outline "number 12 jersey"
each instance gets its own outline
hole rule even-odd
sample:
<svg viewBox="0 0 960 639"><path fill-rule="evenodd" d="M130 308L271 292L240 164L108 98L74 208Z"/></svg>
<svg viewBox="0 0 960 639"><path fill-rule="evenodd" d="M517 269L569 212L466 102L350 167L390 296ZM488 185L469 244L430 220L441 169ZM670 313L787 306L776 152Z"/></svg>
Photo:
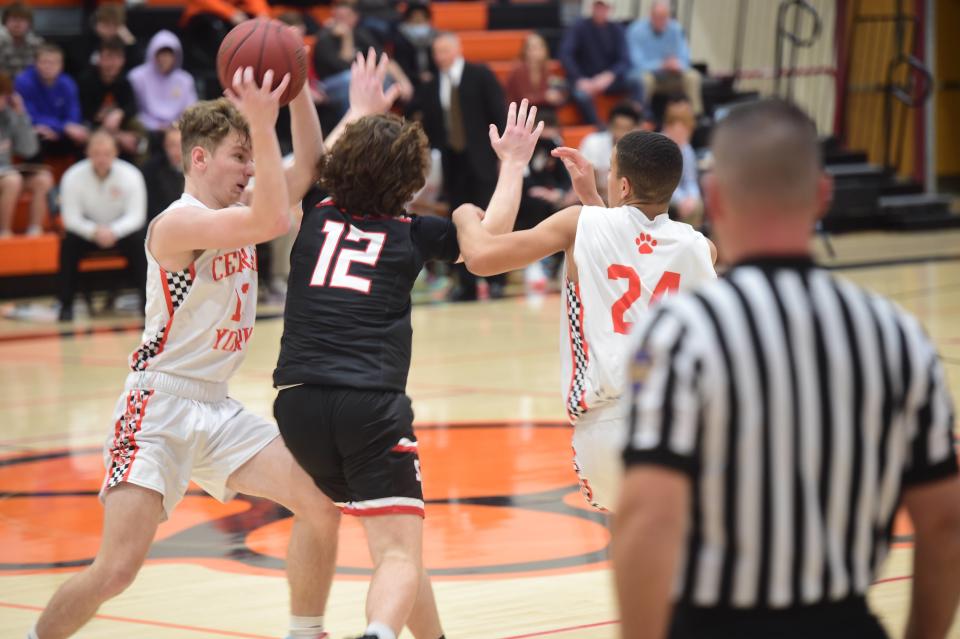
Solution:
<svg viewBox="0 0 960 639"><path fill-rule="evenodd" d="M456 231L451 219L419 216L375 217L352 216L314 188L303 200L303 220L292 250L280 356L274 375L275 387L302 384L404 392L411 359L412 334L410 292L426 260L455 261L459 255Z"/></svg>
<svg viewBox="0 0 960 639"><path fill-rule="evenodd" d="M583 206L579 217L573 252L578 278L576 283L565 278L563 294L565 320L561 332L561 382L569 419L573 424L588 410L612 403L622 394L625 377L625 368L630 345L629 334L634 324L663 294L691 289L716 276L707 239L688 224L672 221L665 212L651 220L638 209L628 206L613 208Z"/></svg>

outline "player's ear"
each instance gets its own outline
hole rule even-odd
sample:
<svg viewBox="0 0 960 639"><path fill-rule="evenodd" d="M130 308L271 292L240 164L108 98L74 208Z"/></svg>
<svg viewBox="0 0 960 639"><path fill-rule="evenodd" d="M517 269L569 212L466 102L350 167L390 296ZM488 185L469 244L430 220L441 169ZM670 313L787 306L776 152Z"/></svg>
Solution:
<svg viewBox="0 0 960 639"><path fill-rule="evenodd" d="M632 190L632 186L628 178L622 176L619 177L620 197L620 202L625 202L629 200L631 196Z"/></svg>
<svg viewBox="0 0 960 639"><path fill-rule="evenodd" d="M202 169L206 167L207 163L207 155L205 149L200 146L194 146L190 152L191 166Z"/></svg>

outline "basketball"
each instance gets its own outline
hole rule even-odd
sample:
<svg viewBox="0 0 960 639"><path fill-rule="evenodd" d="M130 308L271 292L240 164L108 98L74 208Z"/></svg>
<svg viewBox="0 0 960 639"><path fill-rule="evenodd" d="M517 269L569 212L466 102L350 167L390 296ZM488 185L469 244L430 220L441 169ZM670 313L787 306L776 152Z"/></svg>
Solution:
<svg viewBox="0 0 960 639"><path fill-rule="evenodd" d="M261 18L244 21L232 29L223 40L217 55L217 72L220 83L225 89L232 85L234 75L238 67L253 67L257 83L261 84L265 70L272 69L274 73L272 88L277 88L286 72L290 74L290 82L280 99L280 106L286 105L300 92L307 74L306 52L302 42L289 26L277 20Z"/></svg>

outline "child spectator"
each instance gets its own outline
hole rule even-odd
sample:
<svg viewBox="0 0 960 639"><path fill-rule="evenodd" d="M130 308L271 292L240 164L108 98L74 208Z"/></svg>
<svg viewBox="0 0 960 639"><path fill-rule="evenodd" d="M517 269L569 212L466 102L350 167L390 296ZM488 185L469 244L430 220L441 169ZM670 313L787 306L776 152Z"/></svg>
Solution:
<svg viewBox="0 0 960 639"><path fill-rule="evenodd" d="M154 154L143 168L147 193L147 217L148 223L182 195L184 187L184 180L180 130L175 126L171 126L164 132L163 153Z"/></svg>
<svg viewBox="0 0 960 639"><path fill-rule="evenodd" d="M405 9L402 21L397 25L394 41L394 59L404 72L415 88L432 80L437 71L432 52L432 44L438 32L431 26L431 12L428 4L420 2L410 2Z"/></svg>
<svg viewBox="0 0 960 639"><path fill-rule="evenodd" d="M118 37L101 42L96 58L96 63L89 64L79 79L81 108L84 121L92 128L102 128L114 137L124 159L133 160L143 153L146 140L142 126L136 119L137 105L131 84L123 73L125 62L125 45Z"/></svg>
<svg viewBox="0 0 960 639"><path fill-rule="evenodd" d="M685 98L669 103L665 112L662 133L673 140L680 148L683 160L683 170L680 182L671 199L671 217L699 229L702 224L704 207L698 180L698 173L696 155L690 143L695 127L694 110L690 101Z"/></svg>
<svg viewBox="0 0 960 639"><path fill-rule="evenodd" d="M125 72L142 61L142 51L139 51L136 45L137 40L126 25L126 10L123 4L115 3L106 3L98 6L91 19L92 29L88 34L83 55L80 63L82 69L89 63L96 64L101 45L107 41L119 40L124 47L125 61Z"/></svg>
<svg viewBox="0 0 960 639"><path fill-rule="evenodd" d="M154 35L148 46L145 62L130 71L128 78L132 86L138 107L138 120L151 132L161 132L176 122L185 109L197 101L197 94L192 75L181 68L183 57L182 47L179 39L171 31L161 30Z"/></svg>
<svg viewBox="0 0 960 639"><path fill-rule="evenodd" d="M14 87L23 100L41 144L41 150L44 155L75 154L81 152L89 136L89 130L82 123L82 115L77 85L73 79L63 72L63 52L56 44L44 43L38 48L36 63L22 72L16 79Z"/></svg>
<svg viewBox="0 0 960 639"><path fill-rule="evenodd" d="M15 1L4 9L2 20L3 25L0 29L0 69L6 72L13 78L35 62L38 48L44 41L32 31L33 11L27 4Z"/></svg>

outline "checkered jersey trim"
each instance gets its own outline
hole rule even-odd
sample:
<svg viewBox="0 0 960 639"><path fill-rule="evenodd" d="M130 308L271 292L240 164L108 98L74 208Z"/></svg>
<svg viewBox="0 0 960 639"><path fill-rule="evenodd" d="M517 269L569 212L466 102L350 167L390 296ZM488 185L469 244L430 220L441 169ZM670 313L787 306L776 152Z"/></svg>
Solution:
<svg viewBox="0 0 960 639"><path fill-rule="evenodd" d="M186 269L176 272L170 272L160 269L160 273L166 285L165 294L169 316L168 322L153 337L142 344L131 356L130 366L133 371L142 371L146 369L150 361L162 352L173 321L173 315L186 298L192 286L195 276L195 270L193 264Z"/></svg>
<svg viewBox="0 0 960 639"><path fill-rule="evenodd" d="M570 385L567 395L566 407L569 419L573 423L589 409L585 400L586 388L586 372L589 361L589 354L583 326L583 306L579 294L579 288L577 284L565 279L565 296L571 352L571 362L572 368Z"/></svg>
<svg viewBox="0 0 960 639"><path fill-rule="evenodd" d="M106 480L106 488L112 488L128 478L139 447L136 441L136 434L140 431L148 402L154 391L143 389L133 389L127 395L125 412L116 422L114 439L110 451L111 461Z"/></svg>

